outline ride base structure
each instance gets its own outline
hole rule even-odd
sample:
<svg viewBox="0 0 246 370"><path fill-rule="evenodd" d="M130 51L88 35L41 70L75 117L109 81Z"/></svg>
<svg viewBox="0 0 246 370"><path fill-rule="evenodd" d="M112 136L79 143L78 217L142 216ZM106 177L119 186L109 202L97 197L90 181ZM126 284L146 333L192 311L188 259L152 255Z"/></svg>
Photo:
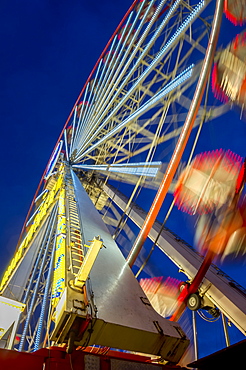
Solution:
<svg viewBox="0 0 246 370"><path fill-rule="evenodd" d="M158 315L151 306L116 244L76 175L71 171L68 166L61 163L60 176L57 181L52 181L53 186L50 191L56 193L50 206L51 211L44 214L39 227L45 233L50 233L47 237L54 249L50 254L50 260L55 262L54 278L52 284L52 313L53 327L51 340L59 346L67 342L68 352L72 353L74 346L86 347L96 345L155 355L172 362L177 363L188 346L189 341L178 323L173 323ZM28 250L24 252L24 257L20 262L18 273L18 281L22 284L26 278L26 264L35 257L37 261L36 249L30 244ZM14 274L8 285L16 295L20 295L15 283ZM40 260L41 264L47 256L50 247L47 242L47 247ZM91 241L90 245L80 249L82 239ZM70 244L63 243L69 234ZM65 216L65 202L70 202L67 209ZM57 225L53 223L55 213L57 217ZM19 347L25 349L25 345L22 340ZM56 192L58 182L62 179L61 185ZM34 237L32 243L36 246L37 241ZM8 296L8 291L5 287L5 296ZM40 309L42 315L45 307ZM7 333L11 325L5 329ZM39 339L36 335L36 344ZM44 197L48 197L46 191Z"/></svg>

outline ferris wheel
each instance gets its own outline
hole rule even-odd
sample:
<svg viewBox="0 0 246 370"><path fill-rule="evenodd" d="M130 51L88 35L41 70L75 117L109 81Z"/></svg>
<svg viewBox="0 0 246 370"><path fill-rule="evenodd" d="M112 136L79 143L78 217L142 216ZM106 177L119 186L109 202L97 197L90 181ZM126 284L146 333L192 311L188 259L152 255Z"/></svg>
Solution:
<svg viewBox="0 0 246 370"><path fill-rule="evenodd" d="M211 144L209 133L215 126L230 125L228 118L231 113L232 103L218 100L212 93L211 83L213 62L219 58L221 51L215 52L223 13L223 1L207 1L135 0L110 39L88 78L74 106L60 135L35 195L14 256L3 277L0 287L3 303L16 309L15 318L6 325L5 334L12 327L10 343L12 347L17 333L16 349L31 351L50 345L51 341L73 345L74 341L83 347L98 341L93 335L78 340L79 325L84 325L84 332L97 328L99 321L87 320L82 324L81 318L88 306L87 316L95 317L99 311L107 312L109 304L118 307L110 289L118 284L123 293L128 276L124 275L124 263L121 271L107 271L107 261L113 257L116 243L139 279L176 273L176 279L193 281L203 258L183 240L187 238L191 240L191 233L185 231L185 216L174 207L173 192L180 174L200 152L226 146L222 132ZM208 321L218 320L218 309L222 312L223 325L227 327L226 318L244 334L246 329L243 324L245 313L245 292L243 288L213 264L199 287L211 316L200 315ZM160 187L164 188L156 210L151 213ZM240 133L243 123L239 120L233 123ZM103 296L101 292L106 289L104 283L108 289L108 296ZM101 257L105 250L109 251L107 257ZM78 298L80 293L85 297L83 302ZM133 291L138 292L139 287L134 285ZM225 301L219 299L221 294L226 297ZM187 346L187 342L182 348L181 353ZM193 312L204 307L198 306ZM227 15L232 13L227 7ZM68 315L68 306L72 314Z"/></svg>

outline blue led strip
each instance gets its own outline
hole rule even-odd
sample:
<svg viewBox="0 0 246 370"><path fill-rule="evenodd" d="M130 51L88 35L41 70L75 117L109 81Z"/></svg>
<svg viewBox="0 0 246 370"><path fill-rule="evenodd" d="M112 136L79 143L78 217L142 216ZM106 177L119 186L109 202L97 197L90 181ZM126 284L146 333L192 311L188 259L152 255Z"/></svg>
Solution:
<svg viewBox="0 0 246 370"><path fill-rule="evenodd" d="M162 162L158 161L156 162L150 162L128 163L124 164L94 165L83 165L85 164L78 165L74 165L71 167L86 170L108 171L110 172L123 173L131 174L141 176L155 177L162 163Z"/></svg>
<svg viewBox="0 0 246 370"><path fill-rule="evenodd" d="M115 50L115 54L116 58L113 69L109 66L108 71L109 69L110 73L106 81L104 80L97 94L96 104L94 104L91 114L95 111L97 111L97 118L101 111L105 111L105 106L111 97L113 93L113 89L111 88L115 85L118 85L118 82L122 77L127 69L129 64L136 54L138 49L138 46L134 49L132 49L133 42L137 42L137 46L141 44L145 36L149 31L155 19L162 8L166 0L162 0L155 12L153 16L153 20L151 20L146 28L143 33L138 42L137 41L139 33L145 22L147 15L148 10L153 6L155 0L153 0L148 3L148 8L137 29L134 28L139 18L139 16L143 7L144 3L141 4L139 10L133 23L128 33L129 34L133 32L132 39L128 46L126 52L125 50L127 38L123 43L119 42ZM79 147L79 143L83 142L88 135L91 130L91 124L90 115L86 118L89 123L87 129L81 132L81 137L76 141L75 147ZM129 16L122 35L122 39L124 39L124 35L126 31L128 26L133 12ZM122 72L117 78L117 70ZM133 73L133 70L130 71L129 76ZM127 56L130 51L130 58ZM103 94L106 99L102 98ZM179 3L182 0L178 0ZM113 62L113 58L110 64ZM104 71L101 72L104 74ZM115 83L116 77L117 79ZM125 78L124 81L125 84Z"/></svg>
<svg viewBox="0 0 246 370"><path fill-rule="evenodd" d="M100 140L93 145L84 152L83 157L93 150L103 143L103 142L112 137L115 133L119 131L123 128L131 121L137 118L146 112L149 108L154 106L156 104L162 99L169 93L182 83L184 82L191 77L194 65L195 64L192 64L173 80L162 89L157 95L152 98L142 106L126 119L113 129Z"/></svg>
<svg viewBox="0 0 246 370"><path fill-rule="evenodd" d="M103 123L103 127L107 124L110 119L115 115L120 106L122 106L127 100L140 83L142 83L152 70L160 61L163 57L166 52L171 48L173 44L177 39L189 26L192 20L196 17L203 7L206 1L202 0L193 10L189 15L184 21L174 34L160 51L155 58L150 64L149 66L143 73L139 78L134 85L128 92L114 110L108 116ZM88 146L88 137L85 144L79 151L80 154L77 155L76 162L85 155L86 155L87 151L81 153L85 146ZM90 142L97 137L100 132L102 127L99 127L90 138ZM97 121L93 123L97 126ZM99 119L100 121L100 116Z"/></svg>
<svg viewBox="0 0 246 370"><path fill-rule="evenodd" d="M145 29L138 42L135 48L132 51L132 43L130 43L128 50L132 52L126 58L127 52L121 62L119 66L119 70L123 69L115 82L113 86L118 86L118 91L125 87L124 86L136 69L140 64L143 58L147 55L148 51L151 46L156 40L160 34L162 30L169 20L176 8L178 7L181 0L177 0L170 8L166 16L146 46L138 59L126 77L124 77L123 84L119 85L125 73L143 41L149 31L151 27L152 22L150 22L146 29ZM110 98L115 99L119 94L119 92L115 94L112 98L113 93L113 89L109 86L105 93L106 99L103 100L103 105L101 102L99 105L99 112L95 118L92 126L98 126L98 122L102 121L102 115L100 115L105 109L110 100ZM134 85L128 92L127 96L131 95L136 88L138 84L139 80ZM88 140L88 135L83 134L81 138L80 143L86 143ZM156 15L158 14L163 6L164 2L162 1L156 10ZM117 105L117 109L124 104L125 100L126 99L122 99L120 103ZM84 149L86 145L82 146L79 151L80 153ZM111 85L115 79L112 75ZM105 125L105 121L103 124ZM152 66L153 69L153 63ZM117 76L117 74L114 75Z"/></svg>

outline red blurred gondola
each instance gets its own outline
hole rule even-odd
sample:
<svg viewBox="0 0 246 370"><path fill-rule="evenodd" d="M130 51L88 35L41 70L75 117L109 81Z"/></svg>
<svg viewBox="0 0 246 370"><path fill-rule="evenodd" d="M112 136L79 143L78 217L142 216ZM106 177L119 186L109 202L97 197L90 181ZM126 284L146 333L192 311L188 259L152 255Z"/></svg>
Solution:
<svg viewBox="0 0 246 370"><path fill-rule="evenodd" d="M132 24L128 24L127 26L125 25L120 29L117 38L118 36L118 40L122 41L120 42L125 42L126 40L126 45L128 46L132 40L133 36L134 36L135 30L132 30L130 34L129 33L130 29L131 31Z"/></svg>
<svg viewBox="0 0 246 370"><path fill-rule="evenodd" d="M231 101L244 107L246 102L246 32L244 32L239 35L230 43L226 49L222 51L217 61L214 66L212 74L212 87L215 97L224 102Z"/></svg>
<svg viewBox="0 0 246 370"><path fill-rule="evenodd" d="M181 210L190 214L199 214L210 213L216 208L223 206L228 200L233 197L236 191L238 184L237 180L241 169L242 158L229 150L224 152L222 149L214 151L202 153L196 156L192 163L183 171L179 178L174 191L175 202Z"/></svg>
<svg viewBox="0 0 246 370"><path fill-rule="evenodd" d="M155 277L151 278L140 279L140 285L150 302L154 309L161 315L165 317L170 317L176 308L177 304L177 300L179 293L179 288L181 283L182 282L174 278L169 277L165 279L164 277Z"/></svg>
<svg viewBox="0 0 246 370"><path fill-rule="evenodd" d="M151 19L156 9L156 5L153 4L151 7L145 20L145 22L149 22ZM140 13L139 18L142 19L148 7L150 2L146 2L143 7ZM143 1L144 0L140 0L136 8L137 13L138 12L140 8L141 4Z"/></svg>
<svg viewBox="0 0 246 370"><path fill-rule="evenodd" d="M82 110L86 108L85 107L89 104L87 101L80 101L78 105L77 106L77 117L79 118L81 114L81 111L84 111Z"/></svg>
<svg viewBox="0 0 246 370"><path fill-rule="evenodd" d="M245 257L246 251L246 199L241 199L238 203L234 197L234 200L229 207L225 206L218 210L212 217L207 215L202 215L199 220L197 226L195 238L197 247L203 255L209 251L213 253L217 260L233 259L238 258Z"/></svg>
<svg viewBox="0 0 246 370"><path fill-rule="evenodd" d="M227 18L235 25L242 25L246 20L246 1L244 0L225 0L224 3L224 11Z"/></svg>
<svg viewBox="0 0 246 370"><path fill-rule="evenodd" d="M114 58L117 56L115 51L114 50L110 50L112 51L109 51L104 55L102 61L103 59L103 64L105 64L109 65L113 59Z"/></svg>

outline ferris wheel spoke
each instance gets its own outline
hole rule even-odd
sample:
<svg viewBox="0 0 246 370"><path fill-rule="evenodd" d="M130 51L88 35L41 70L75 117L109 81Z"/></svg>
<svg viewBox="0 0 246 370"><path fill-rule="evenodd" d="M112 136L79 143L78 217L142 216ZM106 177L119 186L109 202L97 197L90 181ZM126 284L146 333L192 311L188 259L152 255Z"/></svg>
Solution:
<svg viewBox="0 0 246 370"><path fill-rule="evenodd" d="M88 145L88 141L91 142L97 136L99 131L108 124L110 120L117 112L122 106L131 96L135 92L139 85L143 83L152 71L159 63L163 58L166 53L170 50L172 46L176 43L182 32L185 32L189 26L196 18L204 5L204 1L201 1L184 21L181 25L174 33L158 53L147 68L142 72L140 76L134 84L122 98L115 108L111 111L105 119L103 119L103 115L96 117L95 116L94 127L98 127L99 122L102 122L97 130L90 136L90 140L86 137L86 142L79 147L77 158L80 154ZM175 5L180 5L175 3L170 9L168 13L163 22L163 27L169 19ZM133 72L135 72L138 65L138 61L132 69L128 76L124 79L124 83L128 81ZM156 32L145 48L146 54L152 43L152 39L160 35L157 30ZM112 93L107 96L103 108L105 108L105 105L110 98L112 99ZM139 60L139 64L145 55L140 55ZM119 87L119 93L122 89L122 86ZM128 66L127 63L123 71L128 67ZM128 63L129 64L131 60L130 56ZM118 85L118 79L115 84ZM118 92L115 94L118 95ZM121 74L119 77L121 78Z"/></svg>
<svg viewBox="0 0 246 370"><path fill-rule="evenodd" d="M117 36L115 36L112 43L105 61L102 59L99 64L98 68L90 88L90 96L94 97L88 101L87 105L86 110L83 115L83 119L81 121L80 127L78 130L77 137L81 138L87 134L91 127L89 123L90 119L94 112L98 109L98 105L101 100L102 93L101 89L106 87L108 82L106 80L108 76L109 71L111 70L111 66L114 61L114 56L109 63L109 57L113 52L116 40L117 40ZM99 77L98 79L98 74L100 71ZM76 142L75 146L79 144ZM103 66L101 69L101 64Z"/></svg>
<svg viewBox="0 0 246 370"><path fill-rule="evenodd" d="M159 141L159 136L167 138L166 133L169 127L169 124L163 132L161 129L156 130L154 136L150 131L145 129L147 127L151 127L151 125L155 125L159 126L161 122L161 128L163 125L165 116L165 123L170 124L171 120L170 121L166 115L170 101L166 106L165 110L161 107L150 119L135 121L129 126L128 130L126 129L125 133L119 136L118 141L112 139L107 141L111 149L110 153L108 153L108 158L112 158L115 154L112 151L113 147L117 149L117 158L114 162L119 163L126 161L129 158L131 158L138 154L143 153L147 150L150 150L153 146L155 147L163 141ZM149 143L139 149L134 144L140 144ZM131 144L131 149L125 147ZM146 157L146 160L149 160L149 153ZM183 123L185 116L181 118ZM138 136L141 134L141 137ZM153 138L154 140L150 139Z"/></svg>
<svg viewBox="0 0 246 370"><path fill-rule="evenodd" d="M74 108L72 127L72 131L70 147L70 158L74 150L74 141L75 143L78 138L78 135L80 131L82 117L83 111L83 105L81 101L81 108L79 113L78 108L78 106ZM84 97L84 102L86 102L88 90L89 90L89 84L87 84L85 88ZM76 119L77 117L77 121L76 123Z"/></svg>
<svg viewBox="0 0 246 370"><path fill-rule="evenodd" d="M129 37L132 32L135 23L138 17L136 17L134 22L126 37L124 37L127 30L130 19L133 13L133 11L129 17L126 24L121 37L124 41L123 43L119 42L115 50L113 49L113 45L118 36L116 36L112 44L107 56L104 68L108 67L107 69L108 71L105 76L97 94L97 102L94 107L91 111L91 115L87 116L87 121L93 113L99 109L101 102L100 96L101 97L103 93L107 95L106 91L111 90L114 84L114 81L117 76L119 72L121 67L126 60L127 56L131 52L131 47L136 38L143 23L144 23L145 17L142 20L138 28L134 33L134 36L125 53L125 46ZM109 64L107 63L109 59L111 53L114 53L113 57ZM84 131L82 137L86 136L87 131ZM138 16L142 10L140 8L137 14ZM111 68L112 63L114 67ZM139 7L142 8L143 4ZM99 81L97 85L100 85ZM122 49L119 51L120 47ZM96 78L93 80L96 81ZM109 71L110 73L108 77ZM104 75L104 73L101 74Z"/></svg>
<svg viewBox="0 0 246 370"><path fill-rule="evenodd" d="M107 212L103 214L103 219L106 224L114 229L116 229L118 225L122 215L121 214L116 208L113 202L110 202L107 207ZM126 236L126 237L121 234L120 235L121 238L124 238L123 243L124 243L128 240L133 240L134 238L134 234L130 227L125 222L124 229L124 233Z"/></svg>
<svg viewBox="0 0 246 370"><path fill-rule="evenodd" d="M71 167L84 170L89 170L96 171L102 173L106 172L105 176L109 174L109 172L114 172L114 173L131 175L140 176L155 177L161 165L161 164L160 160L159 162L150 162L128 163L123 164L101 165L74 165Z"/></svg>
<svg viewBox="0 0 246 370"><path fill-rule="evenodd" d="M115 163L120 163L126 161L134 156L144 152L148 151L159 144L159 136L169 138L166 136L166 132L169 128L169 123L175 120L177 121L183 122L187 114L179 115L182 116L179 121L177 114L170 119L170 116L166 116L170 102L169 101L164 112L162 107L149 119L144 120L140 120L133 122L128 129L126 127L125 133L119 136L118 140L110 139L112 140L107 140L107 144L111 147L111 152L105 151L109 159L115 157ZM155 131L155 135L147 128L148 126L151 130L151 126L155 125L163 127L164 121L167 126L165 130L161 132L161 128ZM138 149L136 145L141 144L142 144L147 143L147 144ZM146 155L146 160L149 160L149 155L150 154ZM112 152L113 149L116 149L116 153ZM88 155L87 153L87 157L94 158ZM104 161L107 161L106 156ZM141 137L138 136L141 134ZM129 146L130 144L131 148Z"/></svg>
<svg viewBox="0 0 246 370"><path fill-rule="evenodd" d="M141 87L141 86L140 85L140 87ZM100 128L101 130L101 127Z"/></svg>
<svg viewBox="0 0 246 370"><path fill-rule="evenodd" d="M138 19L144 5L143 1L129 30L127 31L130 24L130 19L133 13L133 11L128 18L127 22L124 27L121 37L124 41L122 43L118 42L116 49L114 49L114 41L112 44L110 49L106 55L106 59L104 69L107 67L106 74L103 69L102 73L104 77L102 83L98 82L99 89L96 91L97 95L96 101L98 102L91 111L91 113L87 119L91 117L95 111L99 109L101 101L101 97L106 94L106 88L108 89L112 87L114 83L114 81L118 74L122 65L126 60L127 56L131 51L133 45L144 23L147 16L148 11L153 5L154 1L152 0L149 4L146 12L143 17L137 29L135 31L134 27ZM126 50L125 50L129 37L135 32L130 43ZM155 17L153 15L153 19L150 24L154 22ZM116 35L115 39L118 37Z"/></svg>
<svg viewBox="0 0 246 370"><path fill-rule="evenodd" d="M128 124L132 121L136 119L147 111L156 104L168 94L187 79L191 77L192 73L193 65L191 65L171 82L160 91L157 95L153 97L126 119L113 129L112 129L100 140L94 144L93 144L82 154L75 159L75 162L77 162L84 156L88 153L94 150L97 146L101 144L120 131Z"/></svg>
<svg viewBox="0 0 246 370"><path fill-rule="evenodd" d="M146 120L144 124L143 121L136 121L131 125L131 129L136 135L141 133L143 136L140 138L135 138L134 141L136 143L148 143L140 149L128 152L130 151L124 149L128 142L132 142L133 137L132 136L122 140L123 136L122 135L121 142L121 146L118 150L118 157L117 164L128 159L126 158L132 157L139 154L144 152L149 149L150 149L153 137L154 137L153 133L149 130L145 129L145 127L150 125L157 124L153 117L149 120ZM207 119L210 120L215 119L221 115L225 113L230 109L229 105L222 105L218 107L207 107ZM179 127L168 133L162 133L161 138L156 138L156 146L166 141L168 141L176 137L180 134L182 127ZM165 124L169 125L168 124L174 121L181 124L185 119L187 113L179 113L174 115L167 115L165 119ZM178 104L184 107L188 110L190 104L190 100L186 96L182 94L178 100ZM194 125L194 129L198 125L202 116L203 108L201 107ZM109 144L111 148L116 148L117 144L111 140ZM122 151L127 155L121 158L120 157L119 152ZM157 116L161 113L158 111ZM125 138L128 135L125 133ZM110 157L114 156L112 154Z"/></svg>
<svg viewBox="0 0 246 370"><path fill-rule="evenodd" d="M119 59L121 54L123 53L123 57L120 62L120 64L116 64L114 70L111 71L112 78L110 83L105 92L107 99L103 106L99 112L100 113L104 108L107 103L112 96L113 92L111 87L115 85L117 86L119 81L122 79L124 74L131 62L134 58L142 41L147 33L149 28L151 27L156 17L160 11L161 7L165 1L162 1L152 18L143 34L137 44L133 52L132 47L141 27L144 23L145 19L147 15L147 11L145 14L140 23L138 29L134 31L134 34L130 43L125 52L124 47L128 39L123 42L121 49L121 53L117 59ZM142 55L140 60L138 56L138 63L134 63L134 69L132 69L130 74L128 74L128 78L124 78L125 81L127 81L135 70L140 62L144 55ZM123 39L129 20L126 24L121 38ZM121 72L116 82L114 81L118 75L120 70ZM147 10L152 6L153 0L149 5ZM128 38L131 33L133 26L128 33ZM141 9L140 9L137 15L141 13ZM101 104L96 108L99 109ZM122 71L121 70L123 65L124 67ZM143 4L139 7L142 8ZM138 17L134 20L136 21ZM120 41L118 45L120 45ZM130 59L129 57L130 54Z"/></svg>
<svg viewBox="0 0 246 370"><path fill-rule="evenodd" d="M94 90L96 81L97 81L98 75L99 74L102 62L102 60L100 60L98 67L96 71L95 77L90 90L89 93L88 100L84 101L85 105L85 108L84 113L82 110L82 102L81 105L81 110L79 120L79 124L77 128L77 137L80 135L83 129L86 130L86 123L84 123L85 119L87 115L87 110L88 112L90 108L89 107L93 105L94 101L94 97L93 90ZM83 112L83 116L82 117L82 112Z"/></svg>
<svg viewBox="0 0 246 370"><path fill-rule="evenodd" d="M166 104L164 111L163 108L156 111L156 113L149 119L145 120L141 120L134 122L130 127L131 132L132 130L132 135L125 135L127 140L122 140L122 147L127 145L127 143L132 143L132 150L128 153L128 157L133 158L135 155L146 152L146 161L149 161L153 156L153 152L156 148L158 144L158 139L160 136L164 136L168 126L167 126L163 132L163 126L166 122L166 118L167 114L171 101ZM119 158L119 154L115 163L119 163L127 159L127 157ZM156 125L153 135L150 130L152 125ZM141 149L138 148L138 144L141 144ZM122 153L122 148L118 151ZM143 136L138 137L140 133ZM148 143L146 146L142 144ZM147 126L150 129L146 129Z"/></svg>
<svg viewBox="0 0 246 370"><path fill-rule="evenodd" d="M141 126L137 133L139 134L142 130L144 133L144 128L145 128L149 121L147 119L145 124L141 124ZM134 127L137 124L135 123L134 123L130 125L131 129L131 130L136 131ZM188 84L183 88L181 88L181 91L184 91L187 87L188 89L189 84ZM153 117L158 116L159 113L157 112L151 119L152 122L153 118ZM112 144L114 146L113 142L111 140L110 144ZM149 141L149 139L150 138L146 138L147 141ZM161 107L160 111L161 113L162 109ZM181 93L178 93L178 97L180 94ZM130 139L127 140L130 141ZM125 141L124 144L126 143ZM149 135L147 136L149 137ZM117 122L117 119L116 120ZM132 140L132 137L131 138ZM132 156L132 153L131 154Z"/></svg>
<svg viewBox="0 0 246 370"><path fill-rule="evenodd" d="M204 55L206 54L206 50L200 43L200 42L204 37L207 33L207 30L203 31L197 40L195 40L185 33L184 36L184 40L188 42L193 50L195 48L199 51Z"/></svg>

